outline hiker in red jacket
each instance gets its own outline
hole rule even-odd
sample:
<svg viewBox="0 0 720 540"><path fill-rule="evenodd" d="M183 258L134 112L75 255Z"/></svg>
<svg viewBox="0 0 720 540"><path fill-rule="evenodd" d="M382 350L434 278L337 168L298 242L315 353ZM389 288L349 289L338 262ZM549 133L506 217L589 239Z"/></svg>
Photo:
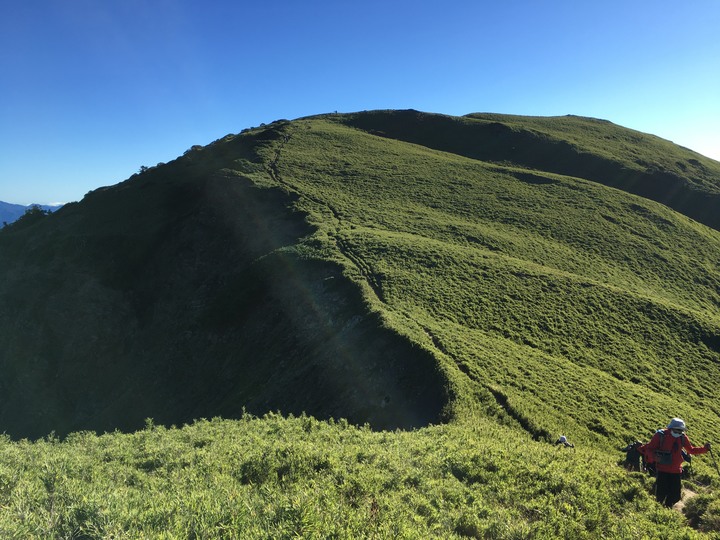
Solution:
<svg viewBox="0 0 720 540"><path fill-rule="evenodd" d="M666 429L657 431L650 441L639 449L642 453L653 461L657 472L656 483L656 501L670 508L681 499L681 483L683 456L681 450L685 449L687 453L693 455L706 453L711 447L710 442L701 447L693 446L685 433L687 429L684 421L679 418L673 418L669 423Z"/></svg>

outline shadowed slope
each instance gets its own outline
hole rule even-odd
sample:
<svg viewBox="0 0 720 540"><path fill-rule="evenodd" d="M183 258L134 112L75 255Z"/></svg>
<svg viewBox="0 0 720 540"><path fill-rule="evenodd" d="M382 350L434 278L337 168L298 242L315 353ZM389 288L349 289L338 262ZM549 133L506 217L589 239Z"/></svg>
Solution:
<svg viewBox="0 0 720 540"><path fill-rule="evenodd" d="M294 198L276 189L258 189L246 178L220 170L223 164L252 156L252 146L274 136L269 129L256 135L224 142L164 166L154 168L120 185L91 192L84 200L26 229L16 228L0 236L0 257L4 276L0 288L0 371L0 429L16 436L38 437L51 431L135 429L149 416L162 423L180 423L217 415L237 418L244 408L259 413L270 410L347 418L379 428L412 427L437 421L445 400L442 380L430 355L400 338L364 307L360 295L335 263L304 258L291 250L277 251L311 232L302 215L289 209Z"/></svg>

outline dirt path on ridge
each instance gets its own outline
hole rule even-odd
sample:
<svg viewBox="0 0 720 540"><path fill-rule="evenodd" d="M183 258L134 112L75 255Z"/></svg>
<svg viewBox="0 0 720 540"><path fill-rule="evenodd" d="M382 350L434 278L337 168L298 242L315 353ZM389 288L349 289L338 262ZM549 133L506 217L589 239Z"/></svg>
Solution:
<svg viewBox="0 0 720 540"><path fill-rule="evenodd" d="M673 506L674 510L679 512L684 515L683 512L686 502L698 495L698 493L687 488L683 488L681 494L681 500Z"/></svg>

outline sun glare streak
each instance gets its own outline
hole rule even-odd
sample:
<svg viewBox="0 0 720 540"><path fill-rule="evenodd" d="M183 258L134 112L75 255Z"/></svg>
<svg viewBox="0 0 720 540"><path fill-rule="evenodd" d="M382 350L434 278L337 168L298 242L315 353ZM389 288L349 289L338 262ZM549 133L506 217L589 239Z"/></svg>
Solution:
<svg viewBox="0 0 720 540"><path fill-rule="evenodd" d="M308 314L307 318L311 324L317 324L320 335L320 342L324 344L328 353L335 355L334 362L352 374L352 379L360 395L367 396L372 394L367 378L358 375L363 369L361 356L352 353L346 344L347 340L338 336L341 330L324 307L325 303L319 298L322 293L320 286L311 287L304 272L299 271L297 261L288 255L280 258L283 273L286 277L286 283L291 283L294 287L293 299L297 299L300 312ZM345 388L342 381L334 381L336 390L341 391Z"/></svg>

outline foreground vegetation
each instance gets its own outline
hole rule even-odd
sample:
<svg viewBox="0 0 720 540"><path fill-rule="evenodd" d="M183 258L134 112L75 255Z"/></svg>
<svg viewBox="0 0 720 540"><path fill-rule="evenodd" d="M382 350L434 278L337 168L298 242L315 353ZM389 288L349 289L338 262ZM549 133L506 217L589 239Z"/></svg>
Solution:
<svg viewBox="0 0 720 540"><path fill-rule="evenodd" d="M487 420L426 428L411 432L376 432L342 422L320 422L309 417L285 418L275 414L258 419L247 415L240 420L200 421L180 429L151 426L135 434L74 434L62 442L51 438L34 442L0 442L0 537L7 538L65 539L70 538L222 538L226 539L319 538L694 538L702 535L687 528L683 516L657 506L649 493L650 481L641 473L627 474L617 463L616 456L583 447L571 449L532 440L516 430ZM704 510L701 527L720 520L720 506L715 502Z"/></svg>
<svg viewBox="0 0 720 540"><path fill-rule="evenodd" d="M99 328L115 338L121 328L136 326L136 330L83 351L93 361L92 407L64 357L43 373L44 359L58 353L55 341L37 347L37 356L11 364L17 380L36 384L7 388L32 405L38 425L59 408L27 397L26 387L44 397L49 387L60 404L89 424L98 410L108 423L156 406L150 399L166 391L192 414L215 409L236 416L251 402L256 416L190 423L179 429L151 425L135 433L72 433L66 437L0 442L0 537L22 538L718 538L720 529L719 476L709 456L694 458L684 513L659 507L652 498L652 478L620 468L621 448L634 439L646 440L673 415L685 418L695 445L715 440L720 414L716 389L720 380L720 233L660 204L581 176L623 170L642 175L652 161L663 160L664 177L653 170L646 181L700 170L687 184L710 196L720 188L717 164L663 142L595 121L490 117L442 118L443 135L403 128L390 112L281 121L189 151L174 163L146 171L122 185L98 192L79 205L43 219L49 239L80 255L69 276L86 272L97 280L90 297L106 318L122 312L125 318ZM515 161L511 152L491 156L484 139L463 139L482 123L544 142ZM402 432L304 416L261 415L278 403L353 416L394 426L428 426ZM529 166L550 162L545 149L558 148L574 159L572 173ZM130 356L142 369L127 369L126 389L106 373L128 367L98 353ZM4 235L5 245L24 249L34 225ZM19 333L38 319L51 329L55 322L31 307ZM84 326L96 323L78 307L87 322L74 328L76 349L86 345ZM13 349L20 354L36 346L34 332ZM134 216L122 231L110 211ZM552 444L562 433L577 445L572 449ZM66 253L56 252L51 262L62 271ZM69 233L77 223L92 223L92 230ZM413 114L414 122L432 124L439 119ZM121 401L104 402L106 391L117 392ZM19 265L12 276L20 283L27 271ZM170 379L189 392L168 391ZM108 238L125 250L106 251ZM66 387L51 386L61 376Z"/></svg>

